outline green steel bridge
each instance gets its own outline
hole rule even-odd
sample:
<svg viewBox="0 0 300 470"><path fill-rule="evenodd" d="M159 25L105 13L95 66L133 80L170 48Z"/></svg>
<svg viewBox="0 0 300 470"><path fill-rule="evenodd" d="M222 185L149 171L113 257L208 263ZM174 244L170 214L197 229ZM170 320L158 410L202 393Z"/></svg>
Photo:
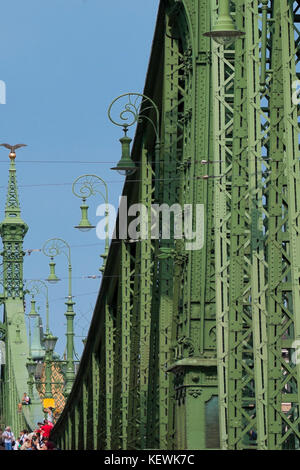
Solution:
<svg viewBox="0 0 300 470"><path fill-rule="evenodd" d="M161 0L159 8L149 66L143 93L129 93L118 98L109 111L110 120L124 129L125 135L121 141L123 153L117 169L126 173L122 200L130 207L136 203L146 208L139 236L134 238L130 232L131 215L124 226L124 207L120 206L114 237L109 246L99 292L86 343L75 380L62 413L54 427L54 439L62 449L234 449L298 449L300 445L300 366L298 356L300 340L300 185L298 117L300 0ZM0 331L6 355L1 371L1 421L9 422L16 430L25 425L32 428L43 411L37 394L32 403L19 412L17 407L28 380L26 365L28 348L24 317L23 260L22 244L27 228L20 215L15 176L15 163L12 157L5 217L0 227L3 244L3 292L4 316ZM161 207L170 207L169 237L164 234L163 227L152 226L153 207L158 208L161 223L164 214ZM191 221L181 238L177 232L181 222ZM112 116L113 107L121 102L119 120ZM137 126L133 143L127 134L135 122Z"/></svg>

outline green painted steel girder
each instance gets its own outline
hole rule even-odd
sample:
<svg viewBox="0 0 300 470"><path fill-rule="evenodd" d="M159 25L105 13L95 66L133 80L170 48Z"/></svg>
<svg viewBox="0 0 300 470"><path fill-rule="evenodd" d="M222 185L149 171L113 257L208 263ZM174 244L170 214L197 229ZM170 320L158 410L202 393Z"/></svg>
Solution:
<svg viewBox="0 0 300 470"><path fill-rule="evenodd" d="M127 174L123 192L128 206L139 202L146 207L145 218L150 222L153 204L193 208L192 228L195 234L204 233L200 245L190 249L188 233L179 240L171 229L169 239L148 237L138 240L121 237L110 246L97 302L81 363L67 406L53 431L66 448L85 448L87 419L92 420L92 440L94 447L106 449L299 449L300 440L299 382L300 366L297 359L300 336L298 312L300 307L300 182L298 136L298 101L294 91L298 72L299 3L286 0L223 0L167 0L160 3L151 57L143 94L128 94L121 97L139 95L142 100L135 116L138 126L129 157L137 169L134 175ZM227 27L236 41L216 41L212 31L223 32ZM201 223L197 225L198 207L203 208ZM79 432L69 422L79 423Z"/></svg>

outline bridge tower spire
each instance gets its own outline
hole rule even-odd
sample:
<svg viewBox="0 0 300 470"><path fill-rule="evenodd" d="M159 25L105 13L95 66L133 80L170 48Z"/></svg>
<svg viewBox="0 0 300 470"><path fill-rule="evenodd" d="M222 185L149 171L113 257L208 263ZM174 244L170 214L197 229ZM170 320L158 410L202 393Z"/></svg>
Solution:
<svg viewBox="0 0 300 470"><path fill-rule="evenodd" d="M6 362L2 372L0 393L3 401L0 406L0 413L11 426L16 436L23 428L32 429L42 412L40 401L34 392L31 406L20 411L19 406L24 392L28 386L28 373L26 365L29 355L29 351L24 310L23 261L24 254L23 247L23 240L28 230L28 226L21 217L21 212L18 194L15 160L16 156L15 150L25 144L19 144L12 146L8 144L0 144L10 150L9 157L10 161L8 186L6 200L4 220L0 224L0 234L3 244L3 250L1 254L3 258L3 284L5 347Z"/></svg>
<svg viewBox="0 0 300 470"><path fill-rule="evenodd" d="M5 213L5 217L0 226L0 233L3 243L3 274L4 294L5 298L23 298L23 240L28 230L28 226L21 217L21 211L19 202L15 162L16 154L12 146L9 155L10 161L9 176L9 180L6 199Z"/></svg>

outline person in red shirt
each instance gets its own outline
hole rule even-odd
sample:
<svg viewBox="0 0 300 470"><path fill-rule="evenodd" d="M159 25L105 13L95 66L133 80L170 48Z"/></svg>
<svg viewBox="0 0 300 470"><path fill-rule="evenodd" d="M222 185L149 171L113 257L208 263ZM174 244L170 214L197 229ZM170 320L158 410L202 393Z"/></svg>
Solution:
<svg viewBox="0 0 300 470"><path fill-rule="evenodd" d="M41 426L41 437L44 438L48 438L49 440L51 429L52 431L53 425L53 424L48 422L45 418L43 426Z"/></svg>

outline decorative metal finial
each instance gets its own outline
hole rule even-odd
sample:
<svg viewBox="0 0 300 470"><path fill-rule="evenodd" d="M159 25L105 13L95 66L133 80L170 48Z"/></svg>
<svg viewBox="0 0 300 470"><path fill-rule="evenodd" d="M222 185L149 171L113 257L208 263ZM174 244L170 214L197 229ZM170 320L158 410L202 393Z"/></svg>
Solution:
<svg viewBox="0 0 300 470"><path fill-rule="evenodd" d="M9 158L12 160L13 160L17 157L16 156L15 150L22 147L27 146L27 144L21 144L11 145L6 143L2 143L0 146L4 146L6 148L10 150Z"/></svg>

